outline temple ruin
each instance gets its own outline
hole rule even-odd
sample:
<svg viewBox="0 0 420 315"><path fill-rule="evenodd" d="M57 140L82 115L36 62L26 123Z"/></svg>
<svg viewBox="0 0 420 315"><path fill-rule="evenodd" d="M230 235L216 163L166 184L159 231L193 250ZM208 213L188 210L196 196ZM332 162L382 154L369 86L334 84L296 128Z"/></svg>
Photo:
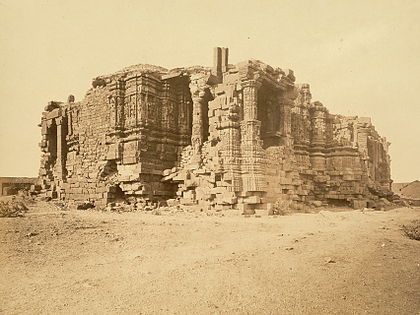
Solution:
<svg viewBox="0 0 420 315"><path fill-rule="evenodd" d="M161 67L146 65L132 66L110 75L96 77L83 100L76 102L71 94L66 102L49 102L41 118L42 140L40 144L43 153L39 176L40 191L53 198L78 202L89 200L100 206L120 200L135 204L151 201L175 201L185 205L195 205L209 209L233 209L248 210L265 209L280 200L287 200L296 205L319 201L332 204L362 206L389 193L391 182L388 149L389 143L377 133L369 118L331 114L322 103L312 100L309 84L296 84L293 71L272 67L258 60L249 60L233 65L228 63L228 48L215 48L213 68L198 66L168 70Z"/></svg>

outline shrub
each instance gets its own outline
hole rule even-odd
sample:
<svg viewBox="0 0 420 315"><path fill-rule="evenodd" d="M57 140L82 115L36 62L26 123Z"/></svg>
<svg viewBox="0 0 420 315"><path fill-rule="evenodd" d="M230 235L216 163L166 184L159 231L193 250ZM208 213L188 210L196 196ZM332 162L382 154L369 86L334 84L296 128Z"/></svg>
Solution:
<svg viewBox="0 0 420 315"><path fill-rule="evenodd" d="M416 240L420 240L420 220L415 220L410 223L406 225L402 225L402 230L405 236L406 236L411 239Z"/></svg>
<svg viewBox="0 0 420 315"><path fill-rule="evenodd" d="M276 201L273 206L273 214L278 215L285 215L290 214L290 207L291 201L289 200L280 200L280 199Z"/></svg>
<svg viewBox="0 0 420 315"><path fill-rule="evenodd" d="M18 217L23 216L23 215L28 209L24 203L20 201L19 201L12 200L7 202L5 201L0 201L0 217Z"/></svg>

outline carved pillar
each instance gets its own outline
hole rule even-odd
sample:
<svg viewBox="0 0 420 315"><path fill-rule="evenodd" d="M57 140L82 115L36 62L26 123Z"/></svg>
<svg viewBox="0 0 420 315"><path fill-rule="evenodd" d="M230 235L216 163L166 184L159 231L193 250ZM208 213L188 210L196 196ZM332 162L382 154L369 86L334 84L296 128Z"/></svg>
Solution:
<svg viewBox="0 0 420 315"><path fill-rule="evenodd" d="M194 151L197 156L200 156L201 148L204 141L204 115L203 111L204 109L204 105L207 100L205 99L206 95L206 84L202 76L196 76L189 84L193 105L192 112L192 128L191 141Z"/></svg>
<svg viewBox="0 0 420 315"><path fill-rule="evenodd" d="M141 106L141 97L139 97L139 78L140 77L136 76L135 81L135 89L134 100L135 104L134 111L135 121L134 126L137 127L139 126L140 119L139 114L139 106Z"/></svg>
<svg viewBox="0 0 420 315"><path fill-rule="evenodd" d="M324 170L326 166L326 161L324 152L326 144L326 125L327 111L325 107L319 102L315 102L311 108L311 126L312 130L311 145L311 160L312 168L316 170Z"/></svg>
<svg viewBox="0 0 420 315"><path fill-rule="evenodd" d="M72 127L73 121L72 112L71 107L67 112L68 119L67 130L67 135L72 135L73 131L73 125Z"/></svg>
<svg viewBox="0 0 420 315"><path fill-rule="evenodd" d="M282 145L287 145L287 146L291 145L292 131L292 108L294 105L293 91L285 90L278 96L278 100L280 107L280 132L282 141L281 142Z"/></svg>
<svg viewBox="0 0 420 315"><path fill-rule="evenodd" d="M116 97L115 102L116 116L116 120L115 125L117 129L122 129L124 126L124 108L125 88L125 81L123 80L118 80L116 84Z"/></svg>
<svg viewBox="0 0 420 315"><path fill-rule="evenodd" d="M244 112L242 125L243 133L242 131L244 141L249 145L254 146L261 143L260 134L261 125L261 121L257 120L257 111L258 113L257 104L257 92L258 84L254 81L247 81L243 83L243 108Z"/></svg>
<svg viewBox="0 0 420 315"><path fill-rule="evenodd" d="M116 128L117 116L116 101L116 97L112 96L110 96L109 95L108 100L110 115L110 127L114 129Z"/></svg>
<svg viewBox="0 0 420 315"><path fill-rule="evenodd" d="M178 82L174 84L176 85L172 87L171 87L169 95L169 119L170 125L169 125L171 129L179 133L179 129L181 121L180 120L182 113L180 106L181 105L180 100L179 94L180 94L179 90L180 90L179 82Z"/></svg>
<svg viewBox="0 0 420 315"><path fill-rule="evenodd" d="M319 146L324 147L326 143L326 110L324 106L320 103L316 101L311 109L312 131L312 144Z"/></svg>
<svg viewBox="0 0 420 315"><path fill-rule="evenodd" d="M203 124L203 109L204 97L205 93L202 89L192 96L193 103L193 107L192 130L191 141L195 152L199 152L203 143L204 138L203 131L204 131Z"/></svg>
<svg viewBox="0 0 420 315"><path fill-rule="evenodd" d="M162 119L161 117L162 123L162 129L167 131L170 130L170 105L171 107L170 100L170 84L166 79L162 84Z"/></svg>
<svg viewBox="0 0 420 315"><path fill-rule="evenodd" d="M297 86L297 97L295 101L295 106L292 110L295 114L295 120L292 122L295 128L294 141L295 145L304 146L309 145L310 141L310 128L311 122L309 113L309 109L311 101L311 96L309 84L302 84Z"/></svg>
<svg viewBox="0 0 420 315"><path fill-rule="evenodd" d="M293 105L293 102L289 99L286 98L284 101L283 105L284 111L283 110L284 120L282 134L287 137L290 137L291 135L291 109Z"/></svg>
<svg viewBox="0 0 420 315"><path fill-rule="evenodd" d="M257 118L257 83L254 81L247 81L243 83L244 105L244 120L247 121L252 120L256 120Z"/></svg>
<svg viewBox="0 0 420 315"><path fill-rule="evenodd" d="M252 80L243 82L243 101L244 119L241 123L241 129L242 141L241 145L242 159L242 163L241 167L243 175L242 180L243 185L242 190L245 192L260 192L266 190L266 184L264 180L264 153L262 147L262 142L260 136L261 121L257 120L257 91L259 84L255 81Z"/></svg>
<svg viewBox="0 0 420 315"><path fill-rule="evenodd" d="M56 166L57 174L59 179L63 179L63 175L64 173L63 171L65 166L63 162L63 150L64 152L63 148L65 148L65 143L63 143L64 130L63 129L64 126L63 121L63 117L56 117L55 120L57 128L57 151Z"/></svg>
<svg viewBox="0 0 420 315"><path fill-rule="evenodd" d="M56 143L54 148L52 148L53 144L56 139L55 139L57 131L53 132L52 133L53 122L55 125L54 119L46 119L44 122L46 127L46 131L45 136L47 137L46 152L47 152L52 156L56 157Z"/></svg>
<svg viewBox="0 0 420 315"><path fill-rule="evenodd" d="M181 135L185 135L188 134L188 120L189 118L187 106L188 106L188 103L186 90L183 84L179 86L178 99L179 108L178 123L178 129Z"/></svg>
<svg viewBox="0 0 420 315"><path fill-rule="evenodd" d="M310 117L308 107L304 106L303 105L301 109L302 121L302 143L305 145L309 145L310 141Z"/></svg>

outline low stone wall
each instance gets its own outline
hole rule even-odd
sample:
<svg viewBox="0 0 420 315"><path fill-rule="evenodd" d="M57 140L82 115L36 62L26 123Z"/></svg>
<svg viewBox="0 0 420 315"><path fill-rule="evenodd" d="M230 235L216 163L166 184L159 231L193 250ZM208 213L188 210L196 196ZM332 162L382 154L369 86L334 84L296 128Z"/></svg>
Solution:
<svg viewBox="0 0 420 315"><path fill-rule="evenodd" d="M19 190L30 190L31 186L36 184L36 183L38 179L36 178L22 177L0 177L0 196L14 195L18 193Z"/></svg>

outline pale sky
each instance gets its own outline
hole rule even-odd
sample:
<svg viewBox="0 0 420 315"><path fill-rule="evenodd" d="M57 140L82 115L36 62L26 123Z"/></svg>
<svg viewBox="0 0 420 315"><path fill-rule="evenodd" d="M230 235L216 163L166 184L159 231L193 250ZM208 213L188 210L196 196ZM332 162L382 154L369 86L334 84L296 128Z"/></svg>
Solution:
<svg viewBox="0 0 420 315"><path fill-rule="evenodd" d="M0 176L37 176L41 152L38 146L41 137L38 125L44 107L49 100L65 101L70 93L80 100L89 88L93 77L114 72L129 65L147 63L170 68L194 65L211 65L213 46L229 47L230 64L253 58L261 60L273 66L293 69L298 83L310 83L313 100L319 100L333 113L371 117L379 133L391 142L392 177L396 183L420 179L420 100L420 1L390 1L384 0L344 1L279 1L192 1L171 1L61 0L0 0Z"/></svg>

